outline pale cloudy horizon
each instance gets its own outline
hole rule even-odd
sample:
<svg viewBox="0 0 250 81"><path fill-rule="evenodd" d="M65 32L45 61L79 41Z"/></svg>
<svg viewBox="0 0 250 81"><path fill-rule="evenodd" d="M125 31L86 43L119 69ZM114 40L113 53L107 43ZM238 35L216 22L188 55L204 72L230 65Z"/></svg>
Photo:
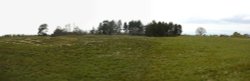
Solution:
<svg viewBox="0 0 250 81"><path fill-rule="evenodd" d="M38 28L40 24L47 23L49 26L49 34L51 34L57 26L63 26L67 24L73 24L78 25L81 29L85 30L89 30L93 27L97 27L102 20L117 20L121 19L124 23L131 20L141 20L145 25L153 20L160 21L172 22L180 24L183 26L183 34L194 34L197 27L203 27L207 30L207 34L231 34L234 32L239 32L243 34L250 34L250 11L248 10L250 1L246 0L0 0L0 8L1 12L0 17L0 35L9 34L37 34Z"/></svg>

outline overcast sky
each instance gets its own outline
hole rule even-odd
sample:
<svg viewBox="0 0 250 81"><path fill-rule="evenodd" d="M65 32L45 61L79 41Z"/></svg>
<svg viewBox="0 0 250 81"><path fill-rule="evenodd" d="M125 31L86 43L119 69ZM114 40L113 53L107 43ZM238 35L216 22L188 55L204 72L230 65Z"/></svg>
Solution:
<svg viewBox="0 0 250 81"><path fill-rule="evenodd" d="M246 33L250 34L250 10L249 0L0 0L0 35L7 34L36 34L38 28L40 24L47 23L49 26L49 33L52 33L57 26L63 26L66 24L73 24L78 25L81 29L85 30L89 30L93 27L97 27L99 22L106 20L117 20L121 19L122 21L137 20L142 20L144 24L146 24L153 20L162 21L171 21L175 23L181 24L183 27L184 34L194 34L197 27L203 27L206 29L208 34L230 34L236 31L242 33Z"/></svg>

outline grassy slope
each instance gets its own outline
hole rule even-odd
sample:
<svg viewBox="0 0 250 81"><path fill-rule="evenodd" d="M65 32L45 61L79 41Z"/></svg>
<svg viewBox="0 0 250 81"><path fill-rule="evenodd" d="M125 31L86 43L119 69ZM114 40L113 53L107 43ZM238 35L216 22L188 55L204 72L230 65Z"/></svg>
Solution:
<svg viewBox="0 0 250 81"><path fill-rule="evenodd" d="M193 37L167 37L157 38L126 36L68 36L66 37L27 37L5 38L0 38L0 80L3 81L167 81L165 80L172 81L250 81L250 39L239 38Z"/></svg>
<svg viewBox="0 0 250 81"><path fill-rule="evenodd" d="M153 66L152 76L158 75L158 77L155 77L155 80L160 80L195 81L246 81L250 80L250 43L250 39L224 38L214 38L194 37L180 37L176 38L161 38L156 40L162 43L158 47L155 51L156 57L154 64L154 68ZM157 52L161 50L161 53Z"/></svg>

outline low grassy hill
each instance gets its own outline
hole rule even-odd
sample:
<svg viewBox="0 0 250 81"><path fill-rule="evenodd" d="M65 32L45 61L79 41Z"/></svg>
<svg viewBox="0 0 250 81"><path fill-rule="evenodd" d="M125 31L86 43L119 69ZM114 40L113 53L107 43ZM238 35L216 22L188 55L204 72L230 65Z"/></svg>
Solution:
<svg viewBox="0 0 250 81"><path fill-rule="evenodd" d="M244 38L234 38L212 37L190 37L186 36L174 37L151 37L129 36L95 36L88 35L84 36L71 36L49 37L0 37L0 81L250 81L250 39Z"/></svg>

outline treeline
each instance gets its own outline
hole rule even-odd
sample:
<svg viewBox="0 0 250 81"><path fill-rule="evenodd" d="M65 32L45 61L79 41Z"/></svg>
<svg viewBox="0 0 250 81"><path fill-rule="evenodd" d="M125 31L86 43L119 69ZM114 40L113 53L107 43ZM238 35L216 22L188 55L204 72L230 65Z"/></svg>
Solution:
<svg viewBox="0 0 250 81"><path fill-rule="evenodd" d="M231 35L222 35L224 34L220 35L213 35L213 36L226 37L240 37L245 38L245 37L249 38L250 36L249 34L242 34L238 32L235 32Z"/></svg>
<svg viewBox="0 0 250 81"><path fill-rule="evenodd" d="M198 27L195 32L196 34L196 36L203 36L216 37L248 37L249 39L250 35L248 34L240 34L239 32L235 32L231 35L222 34L220 35L206 35L207 32L205 28L201 27Z"/></svg>
<svg viewBox="0 0 250 81"><path fill-rule="evenodd" d="M144 24L139 20L134 20L127 22L122 23L121 20L117 21L112 20L110 21L106 20L102 22L101 22L97 28L93 28L90 32L90 34L94 34L109 35L127 34L130 35L138 35L155 36L177 36L181 35L182 31L182 26L179 24L175 24L171 22L167 23L168 22L159 22L153 21L150 23L146 25L142 25Z"/></svg>
<svg viewBox="0 0 250 81"><path fill-rule="evenodd" d="M153 21L150 23L146 25L145 25L139 20L134 20L127 22L122 23L121 19L117 21L113 20L105 20L102 22L98 24L100 25L96 28L94 27L88 32L89 31L84 31L77 26L75 25L68 24L63 28L59 26L56 28L51 36L71 35L84 35L88 34L99 35L119 35L124 34L131 35L135 35L156 36L177 36L181 35L182 31L182 26L179 24L175 24L172 22L159 22ZM41 24L38 30L38 35L40 36L44 36L49 35L46 33L48 29L47 27L49 26L46 24ZM71 28L73 28L73 31L71 31Z"/></svg>
<svg viewBox="0 0 250 81"><path fill-rule="evenodd" d="M86 34L95 35L129 35L148 36L153 36L157 37L166 36L180 36L182 33L182 25L173 23L174 22L159 22L153 21L145 25L139 20L133 20L128 22L124 22L124 23L120 20L117 21L113 20L105 20L101 22L100 22L98 27L94 27L89 31L85 31L81 29L76 25L74 24L66 24L63 28L62 26L58 26L50 36L54 36L73 35L88 35ZM250 35L248 34L241 34L237 32L235 32L231 35L224 35L226 34L218 35L206 35L207 32L205 28L201 27L198 27L195 32L197 36L204 36L223 37L250 37ZM50 34L47 34L48 30L48 25L46 24L41 24L38 29L38 36L47 36ZM34 36L34 35L14 34L8 34L3 36L4 37L17 37ZM70 29L73 28L73 30Z"/></svg>
<svg viewBox="0 0 250 81"><path fill-rule="evenodd" d="M98 29L93 28L90 32L90 34L95 34L110 35L126 34L133 35L144 35L145 33L145 29L146 25L145 27L140 20L136 21L133 20L127 23L126 21L124 24L120 21L122 20L117 21L111 20L113 21L104 20L106 21L101 22L97 28Z"/></svg>
<svg viewBox="0 0 250 81"><path fill-rule="evenodd" d="M74 25L70 24L66 24L65 27L58 26L54 31L52 35L51 33L51 36L55 36L70 35L83 35L88 34L86 33L88 32L84 31L77 26L73 24ZM47 36L48 34L47 33L48 29L48 25L47 24L43 24L39 26L38 31L38 35L41 36ZM73 31L71 31L71 28L73 28Z"/></svg>

